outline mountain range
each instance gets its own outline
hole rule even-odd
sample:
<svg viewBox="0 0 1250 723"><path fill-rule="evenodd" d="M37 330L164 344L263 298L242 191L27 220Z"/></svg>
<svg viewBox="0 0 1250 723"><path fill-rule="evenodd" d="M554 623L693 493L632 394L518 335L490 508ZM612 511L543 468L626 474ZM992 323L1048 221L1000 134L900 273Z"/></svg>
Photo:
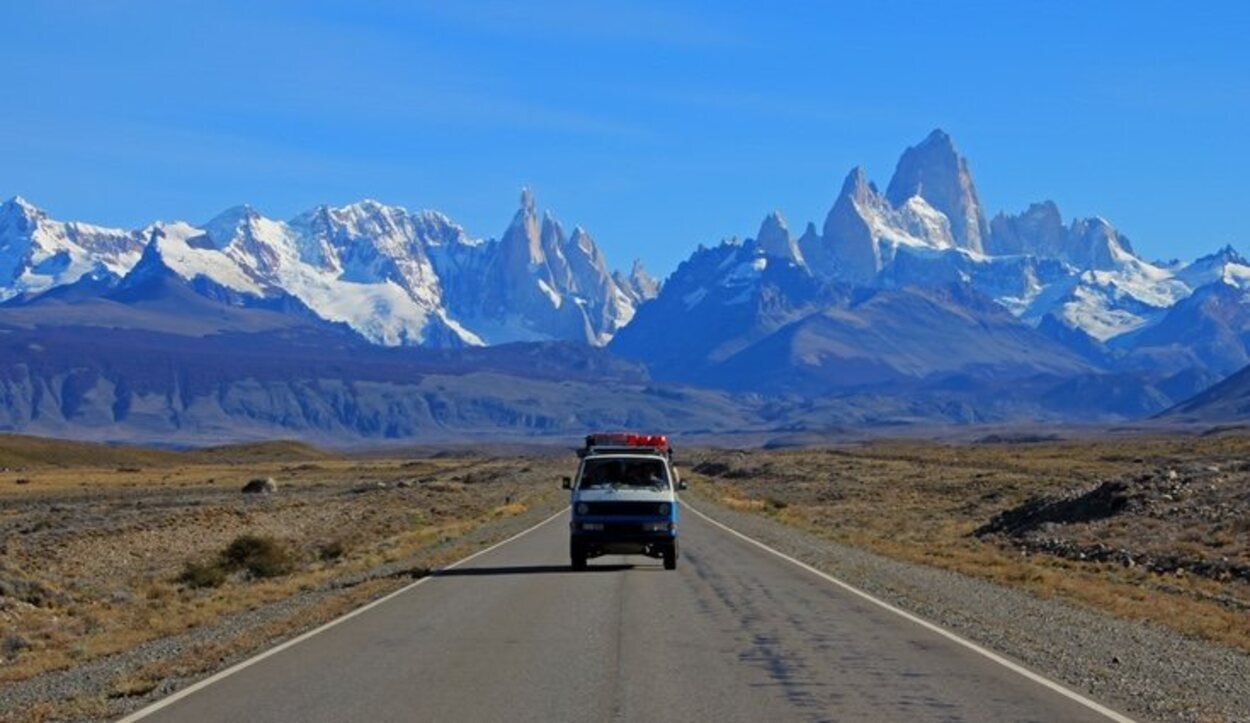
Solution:
<svg viewBox="0 0 1250 723"><path fill-rule="evenodd" d="M232 429L291 430L298 434L399 437L508 428L525 433L574 431L587 424L653 424L676 430L815 429L830 425L935 422L1104 421L1149 417L1195 396L1250 363L1250 263L1229 246L1188 263L1144 260L1126 236L1101 217L1064 219L1055 203L1043 200L1016 214L985 215L967 160L948 134L938 129L903 153L883 193L860 167L850 170L821 225L809 221L796 236L779 212L766 215L754 237L699 247L661 284L636 261L628 273L613 270L585 228L566 230L551 213L540 214L529 190L499 239L476 239L444 215L363 201L343 207L322 206L281 222L241 205L202 223L160 221L132 231L57 220L19 197L0 205L0 333L8 429L98 436L225 435ZM702 410L684 409L680 400L699 400ZM142 364L126 355L133 349L145 350Z"/></svg>
<svg viewBox="0 0 1250 723"><path fill-rule="evenodd" d="M143 285L146 278L169 274L185 280L205 295L239 306L265 306L283 302L304 307L325 321L343 323L376 344L450 347L564 339L600 346L631 319L637 305L657 294L658 285L637 262L630 274L612 273L591 236L580 226L569 233L548 213L540 220L531 193L523 191L520 208L500 240L476 240L442 214L429 211L414 213L368 200L340 208L320 206L285 222L266 218L247 205L229 209L205 223L157 222L133 231L56 221L18 196L0 206L0 297L13 306L29 303L52 290L78 283L111 295Z"/></svg>

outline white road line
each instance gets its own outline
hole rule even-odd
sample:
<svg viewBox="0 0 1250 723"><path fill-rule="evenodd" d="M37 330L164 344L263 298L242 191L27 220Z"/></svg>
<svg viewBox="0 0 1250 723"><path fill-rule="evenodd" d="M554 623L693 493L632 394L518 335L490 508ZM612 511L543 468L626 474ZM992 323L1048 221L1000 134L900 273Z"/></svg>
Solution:
<svg viewBox="0 0 1250 723"><path fill-rule="evenodd" d="M999 655L977 644L943 628L871 595L814 567L733 529L701 512L683 500L681 504L704 520L743 540L801 568L863 599L944 637L1040 685L1049 689L1118 723L1135 723L1132 719L1106 707L1064 686Z"/></svg>
<svg viewBox="0 0 1250 723"><path fill-rule="evenodd" d="M263 660L363 613L413 589L436 577L433 573L414 582L287 641L267 650L155 702L119 720L118 723L130 723L144 718L184 698ZM547 524L564 514L568 509L562 509L540 522L506 539L439 569L446 570L455 568L520 538Z"/></svg>

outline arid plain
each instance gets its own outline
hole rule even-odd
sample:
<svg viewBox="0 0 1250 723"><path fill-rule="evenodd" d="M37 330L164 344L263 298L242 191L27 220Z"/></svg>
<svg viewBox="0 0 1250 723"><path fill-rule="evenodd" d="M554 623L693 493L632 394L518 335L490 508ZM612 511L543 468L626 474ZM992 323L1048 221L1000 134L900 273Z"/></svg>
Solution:
<svg viewBox="0 0 1250 723"><path fill-rule="evenodd" d="M484 457L460 451L340 454L286 442L176 452L7 437L0 439L0 720L100 719L116 715L429 573L433 569L536 523L565 505L558 476L569 473L575 457L550 451ZM1250 436L1235 432L1202 436L1133 437L1078 441L993 436L974 443L880 441L795 449L685 449L678 457L695 506L753 515L897 560L942 569L1175 631L1213 645L1250 652Z"/></svg>

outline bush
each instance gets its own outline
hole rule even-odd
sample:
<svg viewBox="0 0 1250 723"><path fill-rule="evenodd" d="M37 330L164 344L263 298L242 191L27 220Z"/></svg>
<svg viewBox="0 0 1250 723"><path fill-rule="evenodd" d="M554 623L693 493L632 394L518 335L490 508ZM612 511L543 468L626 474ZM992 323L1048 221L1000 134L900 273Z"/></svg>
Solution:
<svg viewBox="0 0 1250 723"><path fill-rule="evenodd" d="M193 588L202 588L217 587L225 581L228 573L219 562L205 563L187 562L182 572L178 577L177 581Z"/></svg>
<svg viewBox="0 0 1250 723"><path fill-rule="evenodd" d="M230 570L247 570L253 577L262 578L275 577L289 573L296 567L296 561L287 548L277 541L271 538L249 535L243 535L236 538L220 555L220 564Z"/></svg>
<svg viewBox="0 0 1250 723"><path fill-rule="evenodd" d="M342 557L346 554L346 544L342 541L333 541L323 545L318 548L318 556L321 561L328 562L336 560Z"/></svg>
<svg viewBox="0 0 1250 723"><path fill-rule="evenodd" d="M219 553L216 559L206 563L187 562L176 581L193 588L217 587L223 583L232 572L246 571L254 578L268 578L286 574L295 569L297 561L285 546L271 538L249 535L243 535L238 537Z"/></svg>

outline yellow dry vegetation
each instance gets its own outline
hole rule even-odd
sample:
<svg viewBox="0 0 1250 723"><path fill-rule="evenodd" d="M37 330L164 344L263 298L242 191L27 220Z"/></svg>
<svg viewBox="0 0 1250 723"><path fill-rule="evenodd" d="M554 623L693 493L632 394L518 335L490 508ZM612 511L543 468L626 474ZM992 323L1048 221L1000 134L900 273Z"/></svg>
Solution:
<svg viewBox="0 0 1250 723"><path fill-rule="evenodd" d="M886 441L826 449L764 451L702 450L689 455L689 479L694 493L735 510L760 514L842 543L862 547L902 560L938 567L1090 606L1125 618L1149 620L1190 635L1250 650L1250 582L1228 575L1150 571L1145 564L1091 560L1041 551L1029 545L1051 537L1080 550L1101 545L1139 561L1178 559L1192 571L1205 561L1235 570L1250 567L1250 539L1244 507L1250 503L1250 438L1236 435L1204 437L1177 436L1018 444L943 444L908 441ZM1101 518L1049 524L1031 537L974 534L997 515L1033 500L1075 496L1109 481L1125 480L1133 502L1123 512Z"/></svg>
<svg viewBox="0 0 1250 723"><path fill-rule="evenodd" d="M169 675L190 675L212 670L224 660L317 624L424 575L426 570L464 556L487 538L471 543L466 536L486 524L538 509L554 509L564 497L543 466L523 460L443 457L426 459L339 455L287 442L182 452L110 447L0 436L0 458L10 463L0 474L0 573L19 598L0 597L0 627L4 632L0 686L125 651L148 641L211 626L240 611L259 610L307 592L318 592L304 605L214 642L194 645L175 656L119 675L106 693L34 705L24 712L32 719L109 717L110 701L145 695ZM294 564L289 574L260 578L234 567L219 584L196 587L178 581L187 564L210 563L242 535L275 542ZM271 477L278 483L275 494L243 494L240 489L251 479Z"/></svg>

